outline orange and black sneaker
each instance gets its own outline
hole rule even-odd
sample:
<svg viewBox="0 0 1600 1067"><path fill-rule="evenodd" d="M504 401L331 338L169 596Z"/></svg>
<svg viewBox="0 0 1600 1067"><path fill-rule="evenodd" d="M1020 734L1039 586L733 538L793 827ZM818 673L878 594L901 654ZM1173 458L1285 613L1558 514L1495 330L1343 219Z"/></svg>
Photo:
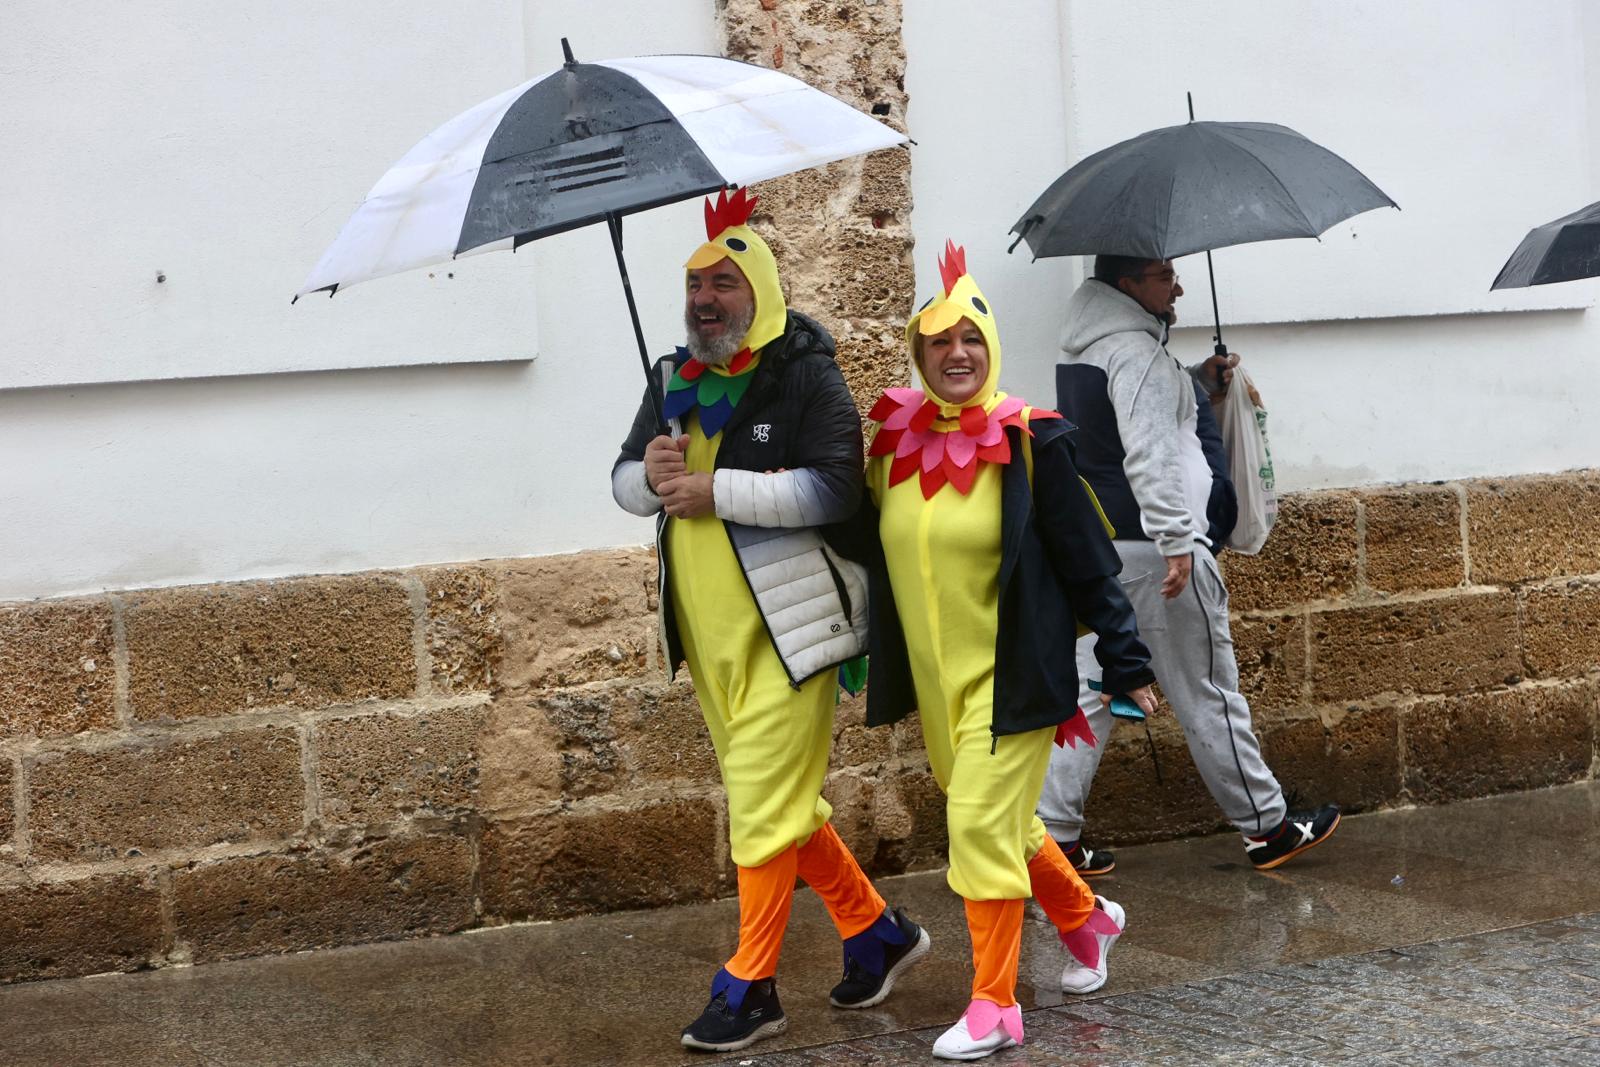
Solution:
<svg viewBox="0 0 1600 1067"><path fill-rule="evenodd" d="M1326 805L1311 811L1290 813L1275 831L1262 837L1245 836L1245 849L1254 866L1260 870L1273 869L1326 840L1339 825L1341 814L1338 805Z"/></svg>
<svg viewBox="0 0 1600 1067"><path fill-rule="evenodd" d="M1080 840L1068 843L1058 842L1067 859L1077 873L1083 877L1093 877L1111 873L1115 868L1115 860L1112 851L1091 848Z"/></svg>

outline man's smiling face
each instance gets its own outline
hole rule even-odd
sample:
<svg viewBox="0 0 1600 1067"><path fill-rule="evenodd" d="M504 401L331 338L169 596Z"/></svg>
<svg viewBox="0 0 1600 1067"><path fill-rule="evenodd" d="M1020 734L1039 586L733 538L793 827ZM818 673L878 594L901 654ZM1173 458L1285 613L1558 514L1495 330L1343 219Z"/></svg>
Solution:
<svg viewBox="0 0 1600 1067"><path fill-rule="evenodd" d="M754 292L746 277L730 258L726 257L704 268L688 270L686 276L686 303L685 318L690 354L702 363L725 365L740 349L754 319L755 307Z"/></svg>

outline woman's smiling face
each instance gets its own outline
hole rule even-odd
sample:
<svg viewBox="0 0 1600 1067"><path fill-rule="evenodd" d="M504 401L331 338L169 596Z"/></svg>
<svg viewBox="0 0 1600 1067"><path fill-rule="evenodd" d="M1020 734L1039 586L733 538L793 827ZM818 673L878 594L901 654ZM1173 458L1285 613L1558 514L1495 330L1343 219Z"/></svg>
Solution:
<svg viewBox="0 0 1600 1067"><path fill-rule="evenodd" d="M982 334L976 325L965 317L947 330L920 338L919 358L924 379L930 389L946 404L957 405L967 402L979 391L989 374L989 353Z"/></svg>

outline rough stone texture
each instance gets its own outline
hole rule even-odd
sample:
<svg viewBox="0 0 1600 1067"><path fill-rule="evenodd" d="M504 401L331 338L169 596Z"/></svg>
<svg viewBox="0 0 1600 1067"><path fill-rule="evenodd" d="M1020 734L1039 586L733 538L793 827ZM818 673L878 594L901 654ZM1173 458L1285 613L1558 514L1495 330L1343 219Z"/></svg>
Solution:
<svg viewBox="0 0 1600 1067"><path fill-rule="evenodd" d="M1375 605L1312 613L1311 622L1313 697L1320 702L1364 699L1386 692L1451 693L1499 685L1518 678L1522 669L1517 640L1514 597L1510 592L1467 593L1407 603Z"/></svg>
<svg viewBox="0 0 1600 1067"><path fill-rule="evenodd" d="M6 850L12 846L15 828L14 815L14 795L13 784L14 766L9 759L0 758L0 857L7 855Z"/></svg>
<svg viewBox="0 0 1600 1067"><path fill-rule="evenodd" d="M1294 809L1336 802L1347 811L1365 810L1392 801L1399 797L1401 784L1396 711L1391 705L1348 709L1324 709L1324 717L1311 716L1274 723L1262 729L1264 755Z"/></svg>
<svg viewBox="0 0 1600 1067"><path fill-rule="evenodd" d="M537 701L556 732L562 763L562 791L569 798L614 792L650 781L697 781L715 783L718 775L713 748L691 685L684 681L671 686L620 682L547 692Z"/></svg>
<svg viewBox="0 0 1600 1067"><path fill-rule="evenodd" d="M1289 714L1303 703L1303 686L1306 676L1306 621L1304 616L1285 616L1258 618L1234 618L1230 626L1240 678L1240 690L1249 702L1254 722L1259 723Z"/></svg>
<svg viewBox="0 0 1600 1067"><path fill-rule="evenodd" d="M1522 604L1522 633L1527 671L1531 677L1558 677L1576 675L1600 669L1600 582L1572 580L1524 590Z"/></svg>
<svg viewBox="0 0 1600 1067"><path fill-rule="evenodd" d="M109 728L115 724L112 606L104 597L0 606L0 737L68 735L86 730Z"/></svg>
<svg viewBox="0 0 1600 1067"><path fill-rule="evenodd" d="M848 771L829 776L822 793L833 809L830 822L860 864L870 863L876 858L882 838L876 816L876 803L877 785L873 780Z"/></svg>
<svg viewBox="0 0 1600 1067"><path fill-rule="evenodd" d="M462 837L434 835L374 841L336 855L297 854L260 856L200 864L173 874L174 919L178 940L189 948L196 962L323 947L379 939L446 933L465 928L473 922L472 859L470 843Z"/></svg>
<svg viewBox="0 0 1600 1067"><path fill-rule="evenodd" d="M369 574L192 587L129 595L125 613L133 713L140 720L181 719L229 714L257 707L317 707L369 699L409 696L416 688L411 609L405 589L392 578Z"/></svg>
<svg viewBox="0 0 1600 1067"><path fill-rule="evenodd" d="M1472 581L1481 584L1506 584L1532 579L1600 572L1600 525L1594 518L1600 511L1600 470L1587 470L1548 476L1525 476L1507 480L1489 479L1467 483L1469 553Z"/></svg>
<svg viewBox="0 0 1600 1067"><path fill-rule="evenodd" d="M498 586L485 568L449 568L432 569L422 575L427 599L426 642L432 665L431 676L436 689L448 692L488 689L497 676L502 652L502 634L497 614Z"/></svg>
<svg viewBox="0 0 1600 1067"><path fill-rule="evenodd" d="M563 765L559 736L541 706L539 693L520 690L499 694L490 707L481 737L479 804L482 811L489 814L523 812L545 808L560 801Z"/></svg>
<svg viewBox="0 0 1600 1067"><path fill-rule="evenodd" d="M1347 596L1356 588L1358 542L1356 497L1346 492L1291 494L1280 499L1280 510L1272 532L1260 554L1252 557L1230 552L1223 555L1222 565L1233 611L1264 610Z"/></svg>
<svg viewBox="0 0 1600 1067"><path fill-rule="evenodd" d="M761 201L753 221L775 251L790 305L816 316L836 337L839 364L863 410L888 386L906 384L910 368L900 333L914 303L915 281L912 260L910 154L899 149L848 160L756 185ZM725 55L782 70L871 113L896 129L905 129L904 51L900 3L852 4L778 4L769 0L729 0L719 5Z"/></svg>
<svg viewBox="0 0 1600 1067"><path fill-rule="evenodd" d="M59 883L0 886L0 983L140 969L155 964L167 948L161 917L159 893L151 875L129 873L91 877Z"/></svg>
<svg viewBox="0 0 1600 1067"><path fill-rule="evenodd" d="M75 861L104 860L162 849L282 838L301 830L304 792L299 741L293 730L272 728L245 731L214 738L176 742L140 743L101 751L41 753L35 757L30 776L30 833L34 857Z"/></svg>
<svg viewBox="0 0 1600 1067"><path fill-rule="evenodd" d="M1445 486L1411 485L1360 493L1365 515L1366 582L1370 588L1389 593L1446 588L1461 584L1465 578L1460 521L1460 502L1455 488Z"/></svg>
<svg viewBox="0 0 1600 1067"><path fill-rule="evenodd" d="M835 767L876 767L886 762L891 756L894 746L894 735L892 729L865 726L865 696L842 698L835 715L831 764Z"/></svg>
<svg viewBox="0 0 1600 1067"><path fill-rule="evenodd" d="M872 833L878 838L874 853L857 852L858 861L873 875L886 875L940 866L947 862L948 838L944 797L925 762L910 763L891 776L877 781L872 793L873 817Z"/></svg>
<svg viewBox="0 0 1600 1067"><path fill-rule="evenodd" d="M335 720L319 724L316 730L318 776L322 817L325 822L371 823L416 816L452 816L476 809L479 778L479 738L489 714L486 706L429 711L414 715L379 714Z"/></svg>
<svg viewBox="0 0 1600 1067"><path fill-rule="evenodd" d="M504 645L500 685L513 690L534 686L568 686L649 674L657 665L656 564L653 549L603 551L511 561L490 567L499 591L498 613Z"/></svg>
<svg viewBox="0 0 1600 1067"><path fill-rule="evenodd" d="M485 914L501 920L552 919L594 912L657 906L712 898L724 884L717 859L719 834L718 805L709 799L681 798L642 803L627 810L554 815L489 823L480 846L481 893Z"/></svg>
<svg viewBox="0 0 1600 1067"><path fill-rule="evenodd" d="M1434 803L1504 791L1534 789L1588 776L1595 742L1595 709L1600 687L1590 681L1556 686L1523 685L1509 690L1418 702L1405 711L1401 723L1406 760L1405 785L1417 802Z"/></svg>
<svg viewBox="0 0 1600 1067"><path fill-rule="evenodd" d="M1162 777L1159 783L1144 730L1124 725L1116 730L1101 761L1085 811L1085 835L1100 844L1137 843L1171 837L1208 833L1227 825L1194 766L1180 728L1169 715L1149 720Z"/></svg>

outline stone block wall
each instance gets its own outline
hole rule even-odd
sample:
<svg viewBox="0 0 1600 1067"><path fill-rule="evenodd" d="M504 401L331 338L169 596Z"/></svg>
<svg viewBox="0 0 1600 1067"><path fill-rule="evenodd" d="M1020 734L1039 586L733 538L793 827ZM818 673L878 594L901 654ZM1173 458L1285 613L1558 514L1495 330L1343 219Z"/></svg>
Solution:
<svg viewBox="0 0 1600 1067"><path fill-rule="evenodd" d="M387 572L170 589L0 606L0 981L163 966L706 899L735 891L715 762L690 685L667 680L655 637L654 555L646 548ZM1269 760L1292 795L1362 809L1533 788L1595 776L1600 669L1600 471L1565 475L1301 494L1285 498L1279 527L1260 557L1225 556L1242 682ZM868 731L859 699L839 706L828 791L842 835L876 875L942 865L943 812L914 723ZM1110 743L1088 814L1098 841L1144 841L1223 828L1169 717L1156 717L1152 733L1165 779L1157 785L1144 734L1124 727Z"/></svg>

